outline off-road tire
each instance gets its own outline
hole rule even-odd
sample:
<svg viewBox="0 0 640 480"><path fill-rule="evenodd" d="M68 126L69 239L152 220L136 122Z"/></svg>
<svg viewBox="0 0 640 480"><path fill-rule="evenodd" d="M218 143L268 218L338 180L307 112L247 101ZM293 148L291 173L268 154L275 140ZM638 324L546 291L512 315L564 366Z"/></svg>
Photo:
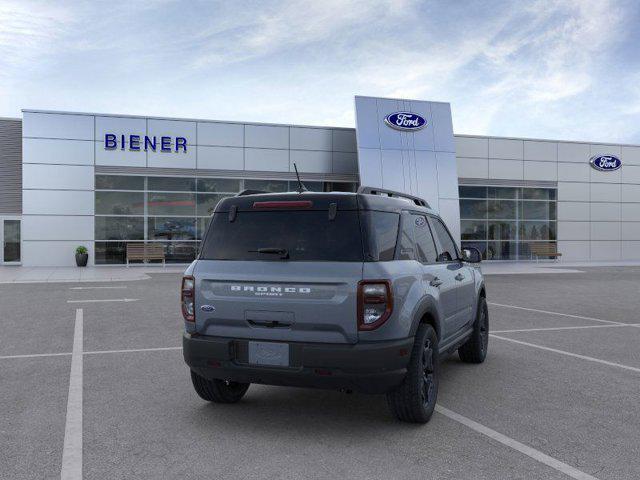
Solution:
<svg viewBox="0 0 640 480"><path fill-rule="evenodd" d="M197 394L204 400L216 403L236 403L243 397L251 384L245 383L229 382L217 379L209 380L191 371L191 377L194 388Z"/></svg>
<svg viewBox="0 0 640 480"><path fill-rule="evenodd" d="M470 363L483 363L486 357L488 348L489 332L489 319L487 303L485 297L480 297L478 303L478 308L473 328L473 332L470 338L458 350L459 357L463 362Z"/></svg>
<svg viewBox="0 0 640 480"><path fill-rule="evenodd" d="M421 324L417 330L406 376L402 384L387 395L387 401L390 409L399 420L412 423L425 423L429 421L433 413L436 404L438 387L438 339L434 328L427 324Z"/></svg>

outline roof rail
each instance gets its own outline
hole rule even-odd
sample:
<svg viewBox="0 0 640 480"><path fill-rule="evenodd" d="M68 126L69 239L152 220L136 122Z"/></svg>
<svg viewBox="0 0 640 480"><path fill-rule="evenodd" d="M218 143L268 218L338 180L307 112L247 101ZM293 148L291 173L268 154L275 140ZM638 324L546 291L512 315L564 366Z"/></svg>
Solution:
<svg viewBox="0 0 640 480"><path fill-rule="evenodd" d="M236 196L242 196L258 194L262 194L271 193L266 191L250 189L245 189L237 194Z"/></svg>
<svg viewBox="0 0 640 480"><path fill-rule="evenodd" d="M386 196L394 198L403 198L411 201L417 205L422 207L431 208L430 206L424 199L404 193L375 187L360 186L357 191L358 194L366 194Z"/></svg>

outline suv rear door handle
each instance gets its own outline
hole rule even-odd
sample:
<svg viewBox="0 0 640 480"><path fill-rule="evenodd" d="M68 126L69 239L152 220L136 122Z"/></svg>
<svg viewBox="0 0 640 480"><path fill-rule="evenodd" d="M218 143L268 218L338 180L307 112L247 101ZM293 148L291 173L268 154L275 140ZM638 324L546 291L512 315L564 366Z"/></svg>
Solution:
<svg viewBox="0 0 640 480"><path fill-rule="evenodd" d="M464 280L465 277L460 273L458 273L454 278L456 279L454 280L460 281Z"/></svg>
<svg viewBox="0 0 640 480"><path fill-rule="evenodd" d="M444 282L437 277L436 277L429 282L430 286L437 287L439 287Z"/></svg>

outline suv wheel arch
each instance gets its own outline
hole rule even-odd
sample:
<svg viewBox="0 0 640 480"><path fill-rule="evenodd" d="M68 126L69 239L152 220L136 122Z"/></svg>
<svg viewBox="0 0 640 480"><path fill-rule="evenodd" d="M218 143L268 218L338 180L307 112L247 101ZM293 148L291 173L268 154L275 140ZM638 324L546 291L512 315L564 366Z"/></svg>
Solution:
<svg viewBox="0 0 640 480"><path fill-rule="evenodd" d="M435 331L438 338L440 341L442 339L441 334L442 331L441 326L440 317L437 310L435 302L432 297L425 297L421 303L417 307L410 333L410 336L414 337L418 329L419 325L423 323L431 325Z"/></svg>

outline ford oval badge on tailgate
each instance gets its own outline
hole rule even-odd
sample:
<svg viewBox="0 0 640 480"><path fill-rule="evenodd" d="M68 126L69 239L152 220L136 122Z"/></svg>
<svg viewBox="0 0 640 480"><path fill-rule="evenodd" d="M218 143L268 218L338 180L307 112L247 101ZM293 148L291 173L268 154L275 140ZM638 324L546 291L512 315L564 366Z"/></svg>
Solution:
<svg viewBox="0 0 640 480"><path fill-rule="evenodd" d="M203 305L199 308L203 311L206 312L211 312L215 310L215 307L211 305Z"/></svg>

